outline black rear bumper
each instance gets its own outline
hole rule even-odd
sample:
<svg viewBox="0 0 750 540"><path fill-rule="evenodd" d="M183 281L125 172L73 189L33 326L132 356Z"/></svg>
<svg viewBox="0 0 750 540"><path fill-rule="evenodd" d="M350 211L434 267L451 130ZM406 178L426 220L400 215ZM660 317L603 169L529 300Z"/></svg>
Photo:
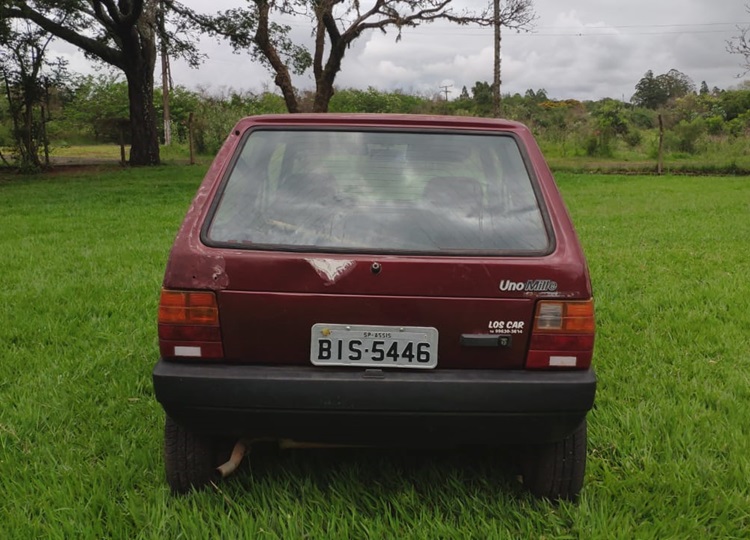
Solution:
<svg viewBox="0 0 750 540"><path fill-rule="evenodd" d="M282 367L172 363L161 360L154 369L153 376L156 397L170 416L188 429L235 436L264 437L344 444L478 444L542 442L561 439L576 428L593 405L596 383L594 370L564 372L480 370L391 371L307 367Z"/></svg>

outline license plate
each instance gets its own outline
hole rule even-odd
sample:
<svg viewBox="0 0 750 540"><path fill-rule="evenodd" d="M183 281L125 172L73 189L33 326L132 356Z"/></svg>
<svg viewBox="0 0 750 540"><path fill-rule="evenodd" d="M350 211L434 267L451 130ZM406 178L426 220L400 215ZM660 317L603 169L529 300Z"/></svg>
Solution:
<svg viewBox="0 0 750 540"><path fill-rule="evenodd" d="M318 366L347 366L430 369L437 367L438 332L436 328L426 327L408 327L330 324L320 323L313 325L311 335L311 363Z"/></svg>

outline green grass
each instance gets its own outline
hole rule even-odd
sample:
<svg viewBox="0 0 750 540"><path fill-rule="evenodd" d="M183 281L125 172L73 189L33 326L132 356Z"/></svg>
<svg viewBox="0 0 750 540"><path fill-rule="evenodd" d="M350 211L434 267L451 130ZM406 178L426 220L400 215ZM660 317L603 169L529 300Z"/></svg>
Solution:
<svg viewBox="0 0 750 540"><path fill-rule="evenodd" d="M81 145L51 146L51 157L72 157L79 158L83 157L97 159L119 160L120 156L120 147L116 144L99 144L95 145ZM130 148L127 144L125 150L127 155Z"/></svg>
<svg viewBox="0 0 750 540"><path fill-rule="evenodd" d="M658 134L655 130L643 131L643 142L635 147L630 147L622 140L618 139L612 142L612 155L608 157L593 157L585 155L583 148L577 147L575 141L567 141L564 146L562 143L541 139L540 143L552 169L556 171L623 174L655 174L657 167L657 146ZM750 148L747 137L712 137L704 136L697 141L692 154L665 148L663 159L663 171L668 174L711 175L750 175Z"/></svg>
<svg viewBox="0 0 750 540"><path fill-rule="evenodd" d="M116 144L68 145L63 146L52 144L50 151L50 160L53 166L106 163L120 163L120 146ZM162 162L166 164L189 164L189 148L187 144L175 143L169 146L160 146L160 157ZM210 157L194 155L196 162L206 164L210 161ZM10 160L13 153L11 149L5 148L1 150L6 158ZM126 144L125 149L126 160L129 159L130 146Z"/></svg>
<svg viewBox="0 0 750 540"><path fill-rule="evenodd" d="M573 142L568 141L564 150L561 144L542 140L542 148L554 171L620 174L654 174L657 166L656 158L649 155L648 141L633 150L621 141L616 141L613 157L592 157L583 155ZM711 175L750 175L750 152L746 138L726 139L707 139L697 146L698 153L693 155L666 151L662 170L668 174ZM74 165L90 163L117 163L120 159L120 147L114 143L94 145L81 145L51 146L51 160L53 165ZM169 146L162 146L160 152L161 161L166 164L187 164L189 160L189 149L187 144L174 143ZM195 155L195 160L201 164L207 164L211 157ZM8 159L11 154L10 149L4 149L3 153ZM126 146L126 160L129 156L129 146ZM656 135L649 134L650 139Z"/></svg>
<svg viewBox="0 0 750 540"><path fill-rule="evenodd" d="M154 320L159 287L170 244L205 168L163 167L152 169L114 169L82 176L0 177L0 537L9 538L593 538L746 538L750 529L750 211L749 178L630 177L560 174L558 179L586 249L596 293L599 328L595 361L600 379L596 408L589 417L589 465L580 504L555 506L533 500L520 489L510 469L494 466L504 458L485 452L382 452L363 450L260 452L230 481L210 491L172 499L165 484L161 454L163 414L152 393L150 371L158 356Z"/></svg>

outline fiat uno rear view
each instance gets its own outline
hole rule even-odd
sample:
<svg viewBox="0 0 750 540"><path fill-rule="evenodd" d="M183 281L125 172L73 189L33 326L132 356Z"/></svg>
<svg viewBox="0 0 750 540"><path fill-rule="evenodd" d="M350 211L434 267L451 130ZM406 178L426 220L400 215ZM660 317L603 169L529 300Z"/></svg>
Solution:
<svg viewBox="0 0 750 540"><path fill-rule="evenodd" d="M201 487L235 469L245 449L257 439L286 443L381 446L510 445L518 447L524 484L535 496L574 500L582 487L586 460L586 415L593 405L596 381L591 365L595 330L592 291L583 252L553 178L528 129L517 123L492 119L422 116L329 114L249 117L239 122L218 154L199 189L176 238L167 265L158 313L160 359L153 372L155 395L166 411L165 455L168 484L177 493Z"/></svg>

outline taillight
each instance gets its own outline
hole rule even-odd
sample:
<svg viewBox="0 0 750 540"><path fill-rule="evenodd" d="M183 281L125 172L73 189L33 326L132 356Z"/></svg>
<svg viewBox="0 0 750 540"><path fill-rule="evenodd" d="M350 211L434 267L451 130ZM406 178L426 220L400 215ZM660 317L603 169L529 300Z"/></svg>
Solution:
<svg viewBox="0 0 750 540"><path fill-rule="evenodd" d="M210 291L179 291L162 289L158 313L158 327L160 352L163 358L189 358L202 359L223 357L218 308L215 294Z"/></svg>
<svg viewBox="0 0 750 540"><path fill-rule="evenodd" d="M595 324L593 298L585 301L556 301L542 300L537 304L526 367L532 369L550 369L563 368L586 369L591 365L594 344Z"/></svg>

